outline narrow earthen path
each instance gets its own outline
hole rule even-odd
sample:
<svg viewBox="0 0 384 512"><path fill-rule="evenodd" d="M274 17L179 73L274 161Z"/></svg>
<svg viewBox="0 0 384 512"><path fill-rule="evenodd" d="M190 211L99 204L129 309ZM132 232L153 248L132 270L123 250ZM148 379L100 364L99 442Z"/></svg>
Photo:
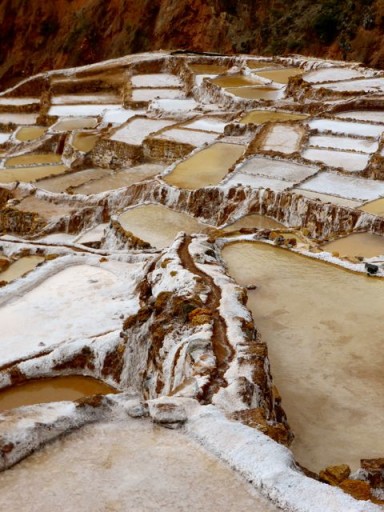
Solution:
<svg viewBox="0 0 384 512"><path fill-rule="evenodd" d="M213 395L218 391L219 387L225 387L227 383L224 376L234 355L234 351L227 337L227 329L225 321L221 316L219 312L219 308L221 299L221 290L214 282L212 277L200 270L196 265L188 250L191 239L191 235L186 235L178 251L179 256L185 268L191 272L199 276L209 285L210 291L205 306L213 312L212 316L213 320L212 345L213 351L216 358L216 370L211 376L210 382L204 391L203 401L209 402Z"/></svg>

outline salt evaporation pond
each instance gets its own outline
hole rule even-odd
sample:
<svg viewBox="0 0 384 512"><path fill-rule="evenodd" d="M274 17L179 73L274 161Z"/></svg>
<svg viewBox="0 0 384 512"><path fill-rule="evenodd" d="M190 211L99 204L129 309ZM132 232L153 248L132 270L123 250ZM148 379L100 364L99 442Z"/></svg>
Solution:
<svg viewBox="0 0 384 512"><path fill-rule="evenodd" d="M146 163L148 164L143 164L127 169L121 171L113 172L104 171L104 176L99 179L94 179L77 186L73 192L88 195L101 193L107 191L130 186L143 180L152 178L163 171L164 167L163 165L154 164Z"/></svg>
<svg viewBox="0 0 384 512"><path fill-rule="evenodd" d="M381 198L374 201L367 203L364 205L360 207L360 209L368 213L384 217L384 198Z"/></svg>
<svg viewBox="0 0 384 512"><path fill-rule="evenodd" d="M212 82L220 87L227 88L239 87L257 85L263 85L264 82L255 78L239 74L235 74L231 75L221 76L212 80Z"/></svg>
<svg viewBox="0 0 384 512"><path fill-rule="evenodd" d="M88 265L75 265L60 271L20 297L16 297L0 307L0 323L1 327L0 338L0 365L34 354L56 345L99 335L121 328L120 314L128 315L136 311L136 302L132 297L132 288L141 265L129 264L117 262L108 262L101 268ZM86 315L90 310L92 315Z"/></svg>
<svg viewBox="0 0 384 512"><path fill-rule="evenodd" d="M250 214L239 219L224 228L222 228L224 232L236 231L242 228L272 229L278 229L285 228L284 225L268 217L262 215L256 214Z"/></svg>
<svg viewBox="0 0 384 512"><path fill-rule="evenodd" d="M258 289L248 292L248 306L251 310L257 327L268 345L273 378L283 397L282 404L296 437L292 449L298 461L309 469L317 471L330 464L346 463L357 470L361 458L381 457L384 449L382 432L384 401L384 374L382 370L382 350L384 339L382 316L384 309L384 281L360 275L265 244L244 242L225 246L222 254L232 276L242 285L255 284Z"/></svg>
<svg viewBox="0 0 384 512"><path fill-rule="evenodd" d="M364 153L360 153L348 151L340 151L329 149L316 149L310 148L303 151L302 156L307 159L314 162L322 162L328 166L341 168L351 172L358 172L364 170L368 163L371 155Z"/></svg>
<svg viewBox="0 0 384 512"><path fill-rule="evenodd" d="M225 512L277 512L277 508L264 498L244 479L180 432L155 426L148 420L137 420L125 416L123 420L116 419L87 426L46 446L9 470L0 474L0 508L9 512L31 512L31 505L40 512L51 512L58 509L62 512L84 511L107 512L155 512L162 511L195 512L209 510Z"/></svg>
<svg viewBox="0 0 384 512"><path fill-rule="evenodd" d="M212 227L199 222L191 216L185 213L172 210L162 205L149 204L145 204L129 209L119 216L118 220L125 230L131 232L137 237L149 243L154 247L161 249L171 244L177 234L181 231L192 233L206 232Z"/></svg>
<svg viewBox="0 0 384 512"><path fill-rule="evenodd" d="M44 135L47 129L47 128L39 126L31 126L27 127L22 127L18 129L15 136L17 140L24 142L25 142L37 139Z"/></svg>
<svg viewBox="0 0 384 512"><path fill-rule="evenodd" d="M96 394L104 394L115 393L114 389L102 382L92 378L80 376L67 376L45 379L33 380L26 383L8 388L4 390L0 390L0 411L8 410L13 408L43 403L72 400L76 400L83 397Z"/></svg>
<svg viewBox="0 0 384 512"><path fill-rule="evenodd" d="M70 131L78 129L91 129L96 127L98 123L97 119L92 117L78 117L80 118L72 117L62 118L54 124L51 128L51 130L56 131Z"/></svg>
<svg viewBox="0 0 384 512"><path fill-rule="evenodd" d="M278 89L270 87L257 86L253 87L230 87L226 88L226 91L238 97L246 99L276 100L281 99L284 95L284 89Z"/></svg>
<svg viewBox="0 0 384 512"><path fill-rule="evenodd" d="M99 136L94 134L84 133L77 133L74 137L73 139L72 146L76 149L83 152L88 152L92 150L95 146L99 138Z"/></svg>
<svg viewBox="0 0 384 512"><path fill-rule="evenodd" d="M252 123L257 125L262 124L268 122L276 122L299 121L307 118L309 116L305 114L299 114L281 111L255 110L253 110L245 115L240 121L241 124L247 124Z"/></svg>
<svg viewBox="0 0 384 512"><path fill-rule="evenodd" d="M210 64L189 64L189 66L194 73L197 74L208 74L206 75L215 74L220 74L226 72L228 68L229 67L224 65Z"/></svg>
<svg viewBox="0 0 384 512"><path fill-rule="evenodd" d="M40 263L44 262L44 257L38 256L27 256L19 259L13 263L4 271L0 273L0 281L10 282L26 274L35 268Z"/></svg>
<svg viewBox="0 0 384 512"><path fill-rule="evenodd" d="M265 78L281 84L288 84L290 78L295 76L302 75L305 71L300 68L285 68L283 69L275 69L263 71L258 71L256 75Z"/></svg>
<svg viewBox="0 0 384 512"><path fill-rule="evenodd" d="M52 153L48 153L46 154L27 154L8 158L5 163L5 167L9 168L14 167L28 165L38 165L44 164L57 163L61 162L61 155L56 154Z"/></svg>
<svg viewBox="0 0 384 512"><path fill-rule="evenodd" d="M68 168L64 165L41 165L43 166L24 167L10 168L4 170L0 169L0 183L11 183L16 181L25 182L33 182L39 179L64 173Z"/></svg>
<svg viewBox="0 0 384 512"><path fill-rule="evenodd" d="M352 119L365 121L369 121L377 123L384 123L384 111L366 110L357 110L353 111L348 111L337 113L334 116L343 119Z"/></svg>
<svg viewBox="0 0 384 512"><path fill-rule="evenodd" d="M102 178L111 173L109 170L100 168L92 169L94 168L81 171L67 173L61 176L40 180L35 184L38 188L54 192L63 192L72 187L77 187L87 183L91 183L95 180Z"/></svg>
<svg viewBox="0 0 384 512"><path fill-rule="evenodd" d="M262 149L265 151L274 151L286 154L290 154L300 150L301 142L305 134L305 132L302 126L289 125L276 123L272 125L268 128L268 132L262 145Z"/></svg>
<svg viewBox="0 0 384 512"><path fill-rule="evenodd" d="M168 183L180 188L193 189L198 189L206 186L218 184L224 177L227 173L229 169L242 155L244 151L244 146L236 144L226 143L215 143L209 147L198 152L186 160L177 165L164 179Z"/></svg>
<svg viewBox="0 0 384 512"><path fill-rule="evenodd" d="M384 236L377 235L370 233L355 233L348 236L337 239L323 245L323 249L329 252L338 252L340 256L354 257L359 256L370 258L375 256L384 255Z"/></svg>

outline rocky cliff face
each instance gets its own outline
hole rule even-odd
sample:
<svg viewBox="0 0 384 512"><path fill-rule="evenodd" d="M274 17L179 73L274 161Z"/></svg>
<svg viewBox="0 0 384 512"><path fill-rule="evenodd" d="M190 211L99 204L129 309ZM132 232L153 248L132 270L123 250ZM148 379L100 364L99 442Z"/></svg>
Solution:
<svg viewBox="0 0 384 512"><path fill-rule="evenodd" d="M239 2L227 0L179 0L145 0L138 2L131 0L58 0L53 3L37 0L30 2L23 0L3 0L0 10L0 71L1 89L24 77L40 71L90 63L131 53L159 49L187 49L197 51L236 53L259 53L268 55L290 53L310 54L325 57L358 60L373 66L384 67L384 47L381 36L384 29L384 2L380 0L363 0L340 2L329 0L314 2L307 0L295 0L287 7L284 2L262 0L256 3L250 0Z"/></svg>

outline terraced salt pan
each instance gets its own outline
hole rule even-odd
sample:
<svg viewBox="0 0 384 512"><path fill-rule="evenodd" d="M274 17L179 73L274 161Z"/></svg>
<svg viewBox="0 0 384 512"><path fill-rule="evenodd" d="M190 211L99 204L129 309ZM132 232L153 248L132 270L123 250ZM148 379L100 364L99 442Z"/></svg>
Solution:
<svg viewBox="0 0 384 512"><path fill-rule="evenodd" d="M7 142L10 138L12 134L10 133L0 133L0 144Z"/></svg>
<svg viewBox="0 0 384 512"><path fill-rule="evenodd" d="M51 512L59 508L62 512L86 511L103 512L156 512L160 511L195 512L207 510L226 512L277 512L276 508L251 487L248 482L180 432L155 426L148 420L135 420L127 416L122 420L117 419L86 426L79 430L48 445L14 467L0 475L0 483L2 490L0 497L0 507L9 512L32 512L31 504L36 504L40 512ZM73 464L81 455L81 464Z"/></svg>
<svg viewBox="0 0 384 512"><path fill-rule="evenodd" d="M48 115L61 117L68 116L82 116L86 117L91 116L97 116L102 115L104 111L116 109L116 103L112 104L89 104L67 105L55 105L51 107L48 112Z"/></svg>
<svg viewBox="0 0 384 512"><path fill-rule="evenodd" d="M347 176L342 175L335 172L323 172L305 182L299 189L303 188L303 189L326 194L335 195L349 199L364 201L373 200L384 194L384 183L380 181L360 178L359 177Z"/></svg>
<svg viewBox="0 0 384 512"><path fill-rule="evenodd" d="M319 69L314 71L310 71L303 76L304 80L311 83L322 82L335 82L343 80L346 80L363 77L363 74L359 71L342 67L329 67L327 68Z"/></svg>
<svg viewBox="0 0 384 512"><path fill-rule="evenodd" d="M106 394L115 393L114 389L100 381L88 377L78 376L67 376L48 379L43 379L32 381L0 391L0 411L4 411L12 408L44 403L63 401L76 400L83 397L98 394Z"/></svg>
<svg viewBox="0 0 384 512"><path fill-rule="evenodd" d="M337 151L326 149L314 149L310 148L302 152L302 156L307 159L316 162L321 162L332 167L339 167L351 172L356 172L364 170L368 163L371 155L347 151Z"/></svg>
<svg viewBox="0 0 384 512"><path fill-rule="evenodd" d="M103 169L87 169L82 171L67 173L65 175L52 178L39 180L35 185L40 189L47 190L53 192L64 192L67 188L79 186L92 180L96 180L101 178L110 173L110 171Z"/></svg>
<svg viewBox="0 0 384 512"><path fill-rule="evenodd" d="M373 153L377 151L379 145L377 141L366 139L361 139L348 137L336 136L328 136L325 135L321 136L311 136L309 139L308 145L313 147L316 146L324 148L331 148L354 151L357 151L365 153Z"/></svg>
<svg viewBox="0 0 384 512"><path fill-rule="evenodd" d="M74 192L87 195L101 193L107 191L130 186L145 179L149 179L161 173L164 169L164 165L152 164L149 163L136 166L131 168L116 172L105 172L102 178L86 182L74 188Z"/></svg>
<svg viewBox="0 0 384 512"><path fill-rule="evenodd" d="M384 78L367 78L359 80L340 81L328 84L315 84L312 86L316 89L323 87L329 90L337 92L355 92L376 93L380 93L380 94L384 92Z"/></svg>
<svg viewBox="0 0 384 512"><path fill-rule="evenodd" d="M82 132L84 133L78 133L73 136L72 146L76 149L83 152L88 152L92 150L95 146L100 136L90 133Z"/></svg>
<svg viewBox="0 0 384 512"><path fill-rule="evenodd" d="M228 68L229 67L224 65L210 64L189 64L189 66L195 74L202 75L216 75L221 74L226 72Z"/></svg>
<svg viewBox="0 0 384 512"><path fill-rule="evenodd" d="M259 76L266 79L282 84L288 84L290 78L296 76L304 74L304 70L300 68L284 68L282 69L275 69L263 71L258 71L256 76Z"/></svg>
<svg viewBox="0 0 384 512"><path fill-rule="evenodd" d="M205 117L207 118L202 118L191 122L184 125L186 128L211 132L219 133L223 133L225 127L227 123L217 119L213 118Z"/></svg>
<svg viewBox="0 0 384 512"><path fill-rule="evenodd" d="M157 139L164 139L191 145L196 147L204 144L213 142L218 136L218 134L209 132L197 131L190 130L184 129L170 129L163 132L155 137Z"/></svg>
<svg viewBox="0 0 384 512"><path fill-rule="evenodd" d="M317 119L307 122L308 125L311 130L317 130L321 132L329 131L336 134L354 135L358 137L379 137L384 130L383 126L367 124L365 123L357 123L344 121L340 121L328 119Z"/></svg>
<svg viewBox="0 0 384 512"><path fill-rule="evenodd" d="M287 161L260 157L253 157L245 162L239 169L240 172L249 174L254 176L255 175L263 176L293 182L299 182L309 177L318 172L318 168L302 165Z"/></svg>
<svg viewBox="0 0 384 512"><path fill-rule="evenodd" d="M103 122L108 123L117 124L121 124L125 122L132 117L136 115L139 115L143 113L143 111L132 110L128 110L123 108L119 108L117 109L112 109L105 112L103 116Z"/></svg>
<svg viewBox="0 0 384 512"><path fill-rule="evenodd" d="M164 120L144 119L140 118L129 121L127 125L119 129L111 136L111 140L119 141L134 145L140 145L149 134L156 132L165 127L174 124L174 121L168 120Z"/></svg>
<svg viewBox="0 0 384 512"><path fill-rule="evenodd" d="M95 226L95 227L88 230L75 239L75 243L82 244L84 244L101 241L104 236L108 223L102 223Z"/></svg>
<svg viewBox="0 0 384 512"><path fill-rule="evenodd" d="M10 282L26 274L35 268L38 264L43 262L44 258L40 256L27 256L19 259L13 263L4 271L0 273L0 281Z"/></svg>
<svg viewBox="0 0 384 512"><path fill-rule="evenodd" d="M362 110L351 110L353 111L348 111L335 114L335 117L342 119L354 119L364 121L369 121L373 122L384 123L384 111Z"/></svg>
<svg viewBox="0 0 384 512"><path fill-rule="evenodd" d="M346 463L357 469L361 458L381 457L383 450L382 425L382 411L384 407L384 380L381 355L384 338L382 319L384 304L383 281L356 274L264 244L241 243L225 247L222 254L232 276L242 285L255 284L257 289L248 291L248 306L252 311L256 326L268 346L272 375L282 397L282 404L296 437L292 449L298 461L306 467L316 471L330 464Z"/></svg>
<svg viewBox="0 0 384 512"><path fill-rule="evenodd" d="M242 228L272 229L286 228L284 225L268 217L262 215L256 214L250 214L239 219L231 224L228 225L224 228L219 228L226 232L239 230Z"/></svg>
<svg viewBox="0 0 384 512"><path fill-rule="evenodd" d="M21 201L16 207L17 210L27 212L37 212L39 215L41 217L48 221L53 219L57 219L65 216L72 212L73 208L70 204L66 203L57 204L48 200L39 198L35 195L31 195L21 200Z"/></svg>
<svg viewBox="0 0 384 512"><path fill-rule="evenodd" d="M241 145L225 143L215 143L209 147L198 152L176 166L171 173L164 177L165 182L180 188L193 189L198 189L206 186L219 184L227 173L230 167L236 163L243 153L245 148Z"/></svg>
<svg viewBox="0 0 384 512"><path fill-rule="evenodd" d="M325 203L331 203L336 205L349 207L354 208L360 206L362 202L360 199L360 201L348 199L332 195L322 193L314 192L307 190L297 188L293 188L292 192L299 194L310 199L318 199Z"/></svg>
<svg viewBox="0 0 384 512"><path fill-rule="evenodd" d="M0 97L0 105L5 105L20 106L29 105L33 104L40 103L40 98L28 97L17 97L19 98L11 97Z"/></svg>
<svg viewBox="0 0 384 512"><path fill-rule="evenodd" d="M0 113L0 123L7 124L11 124L25 125L36 124L37 114L19 113Z"/></svg>
<svg viewBox="0 0 384 512"><path fill-rule="evenodd" d="M251 123L256 124L262 124L266 122L274 122L278 121L280 122L289 121L293 121L306 119L309 116L305 114L299 114L281 111L257 110L253 110L245 115L240 121L241 124L247 124Z"/></svg>
<svg viewBox="0 0 384 512"><path fill-rule="evenodd" d="M95 94L71 94L56 96L51 97L51 105L74 105L81 104L79 105L90 104L103 104L118 103L122 100L115 94L113 93L99 93Z"/></svg>
<svg viewBox="0 0 384 512"><path fill-rule="evenodd" d="M226 188L241 186L249 186L256 189L261 188L268 188L275 191L281 191L286 190L294 186L296 182L282 181L284 180L270 178L254 175L247 174L242 172L236 172L230 175L232 176L219 186Z"/></svg>
<svg viewBox="0 0 384 512"><path fill-rule="evenodd" d="M247 86L258 85L263 85L265 81L258 79L258 76L249 75L234 74L230 75L222 76L216 78L211 81L220 87L225 88L230 88Z"/></svg>
<svg viewBox="0 0 384 512"><path fill-rule="evenodd" d="M69 117L67 118L63 118L58 120L55 124L50 127L50 130L55 131L70 131L78 129L91 129L96 127L98 123L97 119L92 117L86 118L88 117L82 117L78 118L74 117Z"/></svg>
<svg viewBox="0 0 384 512"><path fill-rule="evenodd" d="M255 86L257 87L240 87L226 88L226 91L238 97L246 99L276 100L283 98L285 92L284 88L280 89L277 89L269 87Z"/></svg>
<svg viewBox="0 0 384 512"><path fill-rule="evenodd" d="M5 167L9 168L11 167L15 167L27 165L31 165L35 164L36 165L42 164L59 163L61 160L61 155L53 153L48 153L44 154L26 154L18 156L8 158L5 163Z"/></svg>
<svg viewBox="0 0 384 512"><path fill-rule="evenodd" d="M69 267L48 278L44 282L22 296L0 307L0 321L1 325L0 340L1 351L0 364L5 364L30 355L52 346L98 335L121 328L120 314L128 315L136 311L136 299L132 299L135 280L134 274L139 271L140 265L117 262L109 262L102 268L86 265L77 265ZM91 316L87 312L92 311Z"/></svg>
<svg viewBox="0 0 384 512"><path fill-rule="evenodd" d="M200 223L193 217L185 213L175 211L161 205L146 204L131 208L119 216L118 219L124 229L131 232L139 238L151 244L151 246L161 249L170 245L177 234L181 231L188 233L194 233L205 232L211 227Z"/></svg>
<svg viewBox="0 0 384 512"><path fill-rule="evenodd" d="M323 245L323 249L329 252L338 252L341 257L348 256L353 257L360 256L368 258L383 255L384 257L384 236L377 235L370 233L355 233L348 236L335 240Z"/></svg>
<svg viewBox="0 0 384 512"><path fill-rule="evenodd" d="M153 101L150 108L153 110L157 110L167 112L188 112L194 110L199 104L193 99L159 99Z"/></svg>
<svg viewBox="0 0 384 512"><path fill-rule="evenodd" d="M22 127L17 130L15 136L16 139L20 141L29 141L38 139L46 133L47 129L46 127L38 126L32 126L28 127Z"/></svg>
<svg viewBox="0 0 384 512"><path fill-rule="evenodd" d="M181 99L185 97L184 92L180 89L165 89L143 88L138 89L132 89L132 101L152 101L156 99Z"/></svg>
<svg viewBox="0 0 384 512"><path fill-rule="evenodd" d="M135 75L131 77L131 82L133 87L138 88L145 88L152 87L156 88L173 87L181 87L183 84L181 80L178 76L172 74L166 73L158 73L156 74L149 74Z"/></svg>
<svg viewBox="0 0 384 512"><path fill-rule="evenodd" d="M25 167L21 167L9 169L0 170L0 183L11 183L16 181L23 182L34 182L37 180L51 176L62 174L69 169L64 165L43 165L41 166Z"/></svg>
<svg viewBox="0 0 384 512"><path fill-rule="evenodd" d="M371 202L368 203L360 207L360 209L369 213L370 213L384 217L384 198L380 198L375 201Z"/></svg>
<svg viewBox="0 0 384 512"><path fill-rule="evenodd" d="M218 75L214 74L198 74L200 75L195 75L195 83L197 87L200 87L205 79L212 80Z"/></svg>
<svg viewBox="0 0 384 512"><path fill-rule="evenodd" d="M280 124L275 123L269 130L261 147L264 151L275 151L286 154L290 154L300 150L301 142L305 133L302 127Z"/></svg>

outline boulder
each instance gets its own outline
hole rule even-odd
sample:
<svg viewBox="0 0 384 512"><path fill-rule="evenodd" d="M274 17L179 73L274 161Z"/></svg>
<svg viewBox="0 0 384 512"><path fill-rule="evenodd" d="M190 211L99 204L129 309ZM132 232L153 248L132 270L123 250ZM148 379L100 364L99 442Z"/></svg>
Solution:
<svg viewBox="0 0 384 512"><path fill-rule="evenodd" d="M322 481L331 485L338 485L349 477L351 472L350 467L345 464L340 465L329 466L322 471L320 471L319 476Z"/></svg>

